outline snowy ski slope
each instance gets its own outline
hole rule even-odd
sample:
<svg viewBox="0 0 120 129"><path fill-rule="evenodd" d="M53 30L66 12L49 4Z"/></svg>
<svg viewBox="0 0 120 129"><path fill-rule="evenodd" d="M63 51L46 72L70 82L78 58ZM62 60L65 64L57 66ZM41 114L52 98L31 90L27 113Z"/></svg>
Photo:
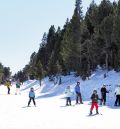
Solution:
<svg viewBox="0 0 120 129"><path fill-rule="evenodd" d="M99 70L95 71L90 78L90 80L83 81L78 77L74 77L74 75L66 76L62 76L62 84L60 85L56 84L55 86L53 82L49 82L48 78L46 78L42 81L42 85L40 88L39 83L37 80L29 81L25 82L21 88L21 95L15 95L15 84L12 85L11 90L11 94L7 96L7 88L1 84L0 89L0 129L120 129L119 119L120 113L120 107L114 107L114 103L115 99L114 91L116 84L120 84L120 73L117 73L113 71L108 72L107 74L107 78L102 77L104 76L105 71ZM107 89L111 91L107 96L107 105L105 106L100 106L99 108L99 112L103 115L92 116L88 116L90 108L90 97L93 90L93 89L97 89L97 90L100 96L100 89L102 85L103 84L109 85L107 87ZM65 106L64 91L67 86L70 85L73 91L77 81L81 81L81 90L84 103L85 104L79 105L75 105L75 93L73 96L72 106L68 106L68 107ZM36 101L37 107L34 107L32 103L31 102L31 107L26 107L28 102L28 94L30 87L34 87L36 95Z"/></svg>

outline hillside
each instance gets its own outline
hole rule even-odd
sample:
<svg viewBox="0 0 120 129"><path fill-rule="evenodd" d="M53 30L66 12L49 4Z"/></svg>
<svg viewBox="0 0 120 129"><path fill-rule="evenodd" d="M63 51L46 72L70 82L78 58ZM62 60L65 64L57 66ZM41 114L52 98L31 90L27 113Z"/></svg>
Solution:
<svg viewBox="0 0 120 129"><path fill-rule="evenodd" d="M42 86L40 87L37 80L29 81L25 82L21 88L21 95L15 95L15 87L14 83L11 89L11 94L7 96L7 90L5 86L0 86L0 100L1 104L0 115L1 115L0 120L1 121L0 128L3 129L41 129L77 129L119 129L120 127L119 123L120 107L114 107L114 102L115 98L114 93L115 85L119 83L120 83L120 77L119 79L120 74L113 71L108 72L106 78L104 78L104 73L106 72L99 69L95 72L94 72L90 78L90 80L83 81L78 77L74 77L74 75L66 76L62 76L62 84L60 85L57 84L55 85L51 82L48 81L48 78L45 78L42 82ZM93 89L97 89L98 93L100 94L99 90L102 85L103 84L109 85L107 87L107 89L111 91L107 96L107 105L105 106L100 106L99 109L100 115L88 117L89 112L90 108L90 97ZM81 90L84 103L85 104L79 105L75 105L75 95L73 95L73 97L72 106L67 107L65 106L64 91L66 87L66 86L70 85L74 92L74 86L76 85L76 81L80 81L81 83ZM30 87L34 87L36 95L36 101L37 107L34 107L32 103L31 102L31 107L26 107L26 106L28 102L28 94Z"/></svg>

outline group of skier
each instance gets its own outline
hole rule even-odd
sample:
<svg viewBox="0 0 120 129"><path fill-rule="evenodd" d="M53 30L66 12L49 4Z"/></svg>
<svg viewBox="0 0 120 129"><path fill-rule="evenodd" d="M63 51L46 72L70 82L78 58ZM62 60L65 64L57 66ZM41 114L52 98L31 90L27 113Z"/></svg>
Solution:
<svg viewBox="0 0 120 129"><path fill-rule="evenodd" d="M96 110L96 114L99 114L98 109L99 105L98 107L98 102L100 99L100 105L106 105L106 94L110 92L110 90L107 90L106 86L104 83L100 90L101 94L101 98L99 97L96 89L94 89L92 95L91 94L91 99L92 103L91 101L90 115L91 115L94 108L95 106ZM77 83L74 89L75 90L76 98L76 104L83 104L82 95L81 96L80 82L77 82ZM72 92L71 87L69 86L67 86L66 90L65 88L66 100L66 106L72 105L71 104L71 98L72 94L74 94L74 92ZM30 105L32 99L34 106L36 106L35 98L35 94L33 86L32 88L30 88L29 95L28 108ZM115 90L116 99L115 102L114 106L118 106L119 105L120 107L120 85L117 85L116 89ZM20 94L20 88L21 84L19 80L17 80L16 85L16 94L15 92L16 96L18 94ZM11 82L8 79L5 83L5 86L7 86L8 92L9 95L10 93Z"/></svg>
<svg viewBox="0 0 120 129"><path fill-rule="evenodd" d="M106 86L104 83L100 90L101 94L101 97L99 97L96 89L94 89L92 95L91 94L91 99L92 103L91 101L90 115L91 115L94 108L95 106L96 110L96 114L99 114L98 109L98 102L100 99L100 105L106 105L106 94L110 92L110 90L107 90ZM76 86L75 87L76 100L76 104L81 103L79 104L83 104L81 92L80 87L80 82L77 82ZM72 92L70 86L67 86L66 91L65 89L66 99L66 106L72 105L71 104L71 97L73 93L74 95L74 92ZM115 102L114 106L115 106L119 105L120 107L120 85L117 85L116 89L115 90L116 99Z"/></svg>
<svg viewBox="0 0 120 129"><path fill-rule="evenodd" d="M33 86L31 89L30 87L29 95L28 108L30 105L32 99L34 106L36 106L35 98L35 94ZM15 95L16 95L20 94L18 95L22 94L20 92L21 82L18 80L17 79L15 86L16 84L16 90ZM10 80L6 80L4 84L7 88L7 94L10 94L11 87L12 85Z"/></svg>
<svg viewBox="0 0 120 129"><path fill-rule="evenodd" d="M4 84L7 88L7 94L10 94L11 87L12 85L10 80L6 80ZM20 89L21 83L18 79L16 82L16 90L15 95L20 94Z"/></svg>

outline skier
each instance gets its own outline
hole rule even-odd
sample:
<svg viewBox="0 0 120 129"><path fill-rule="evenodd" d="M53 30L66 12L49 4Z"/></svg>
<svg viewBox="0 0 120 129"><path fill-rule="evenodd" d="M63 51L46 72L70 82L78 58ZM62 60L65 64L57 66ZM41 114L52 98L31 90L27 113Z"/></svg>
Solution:
<svg viewBox="0 0 120 129"><path fill-rule="evenodd" d="M67 86L66 90L65 88L66 100L66 106L72 105L71 104L71 98L72 94L70 86Z"/></svg>
<svg viewBox="0 0 120 129"><path fill-rule="evenodd" d="M82 98L80 90L80 82L77 82L77 85L75 87L76 99L76 103L77 105L79 100L81 104L83 104L82 99Z"/></svg>
<svg viewBox="0 0 120 129"><path fill-rule="evenodd" d="M93 111L95 105L96 110L96 114L99 114L98 109L98 100L100 100L98 94L97 95L97 90L94 90L92 95L91 96L92 104L90 110L90 114L88 115L92 115L92 111Z"/></svg>
<svg viewBox="0 0 120 129"><path fill-rule="evenodd" d="M115 90L116 100L114 105L117 106L118 103L120 107L120 85L117 85L116 89Z"/></svg>
<svg viewBox="0 0 120 129"><path fill-rule="evenodd" d="M8 80L7 81L6 79L5 86L7 86L8 92L9 95L10 93L11 82Z"/></svg>
<svg viewBox="0 0 120 129"><path fill-rule="evenodd" d="M19 80L17 80L16 85L16 94L15 92L16 96L18 94L20 94L20 88L21 84Z"/></svg>
<svg viewBox="0 0 120 129"><path fill-rule="evenodd" d="M36 106L35 97L35 95L34 88L31 88L29 92L29 96L28 107L30 106L31 100L33 101L34 105L35 106Z"/></svg>
<svg viewBox="0 0 120 129"><path fill-rule="evenodd" d="M106 85L104 83L101 89L101 103L99 104L103 105L101 104L105 105L106 103L106 93L110 93L109 92L106 88Z"/></svg>

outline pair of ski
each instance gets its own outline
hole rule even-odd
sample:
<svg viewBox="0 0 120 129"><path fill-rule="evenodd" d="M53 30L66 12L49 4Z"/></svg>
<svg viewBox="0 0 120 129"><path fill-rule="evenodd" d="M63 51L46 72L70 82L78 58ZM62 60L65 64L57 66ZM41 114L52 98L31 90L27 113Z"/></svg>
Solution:
<svg viewBox="0 0 120 129"><path fill-rule="evenodd" d="M94 114L90 114L87 116L92 116L103 115L101 113L98 113Z"/></svg>
<svg viewBox="0 0 120 129"><path fill-rule="evenodd" d="M34 107L38 107L36 106L24 106L21 108L25 108Z"/></svg>

